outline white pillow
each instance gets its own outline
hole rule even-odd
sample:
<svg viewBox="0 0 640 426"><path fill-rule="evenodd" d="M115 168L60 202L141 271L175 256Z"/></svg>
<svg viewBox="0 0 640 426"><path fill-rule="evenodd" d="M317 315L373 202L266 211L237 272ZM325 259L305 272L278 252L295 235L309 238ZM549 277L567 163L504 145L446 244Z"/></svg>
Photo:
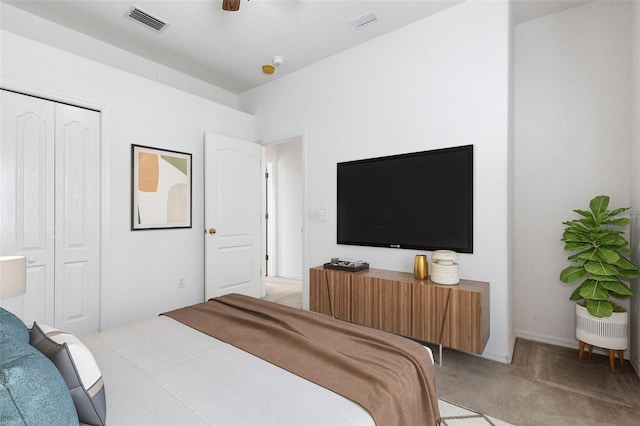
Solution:
<svg viewBox="0 0 640 426"><path fill-rule="evenodd" d="M102 426L106 425L106 410L104 386L100 370L93 356L89 350L79 339L72 335L44 325L39 325L34 322L31 332L30 343L51 360L56 366L62 375L71 393L78 415L80 422L91 425Z"/></svg>

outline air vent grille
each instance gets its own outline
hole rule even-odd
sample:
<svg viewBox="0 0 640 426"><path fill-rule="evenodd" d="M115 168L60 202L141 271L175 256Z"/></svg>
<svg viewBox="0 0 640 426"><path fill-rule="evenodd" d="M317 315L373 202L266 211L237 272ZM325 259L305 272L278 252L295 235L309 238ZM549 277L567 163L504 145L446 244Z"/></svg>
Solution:
<svg viewBox="0 0 640 426"><path fill-rule="evenodd" d="M139 8L133 5L128 12L127 16L159 32L168 24L160 19L153 16Z"/></svg>
<svg viewBox="0 0 640 426"><path fill-rule="evenodd" d="M363 14L352 19L351 19L350 23L357 29L359 29L365 26L369 25L373 23L379 19L378 15L374 12L370 12Z"/></svg>

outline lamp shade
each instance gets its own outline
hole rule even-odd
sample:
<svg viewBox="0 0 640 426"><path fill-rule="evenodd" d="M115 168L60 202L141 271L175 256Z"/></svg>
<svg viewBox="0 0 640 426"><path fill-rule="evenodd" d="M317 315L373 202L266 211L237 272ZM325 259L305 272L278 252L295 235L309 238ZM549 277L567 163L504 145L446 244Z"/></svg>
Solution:
<svg viewBox="0 0 640 426"><path fill-rule="evenodd" d="M25 294L26 290L26 258L23 256L0 256L0 299L7 299L19 296Z"/></svg>

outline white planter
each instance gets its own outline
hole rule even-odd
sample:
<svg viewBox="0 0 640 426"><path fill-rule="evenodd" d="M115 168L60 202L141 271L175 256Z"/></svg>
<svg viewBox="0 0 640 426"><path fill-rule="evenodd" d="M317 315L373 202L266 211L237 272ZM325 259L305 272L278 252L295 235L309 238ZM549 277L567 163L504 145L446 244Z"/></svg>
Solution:
<svg viewBox="0 0 640 426"><path fill-rule="evenodd" d="M590 315L585 307L576 304L576 338L583 342L597 347L618 350L624 350L628 348L629 340L629 317L628 312L614 313L609 317L603 318L597 318Z"/></svg>

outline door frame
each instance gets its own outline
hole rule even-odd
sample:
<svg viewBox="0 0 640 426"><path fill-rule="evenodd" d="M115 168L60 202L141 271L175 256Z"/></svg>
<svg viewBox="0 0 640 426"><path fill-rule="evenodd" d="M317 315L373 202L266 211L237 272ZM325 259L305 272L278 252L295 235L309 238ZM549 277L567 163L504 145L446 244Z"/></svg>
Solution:
<svg viewBox="0 0 640 426"><path fill-rule="evenodd" d="M103 316L103 292L104 272L102 267L104 259L104 235L107 235L108 229L107 189L108 175L107 161L108 157L107 144L103 142L108 140L108 133L104 124L108 122L109 108L103 103L90 99L78 97L73 95L14 80L9 78L0 80L0 88L17 93L72 106L93 110L100 114L99 151L100 174L99 183L99 207L100 215L98 219L100 232L98 245L99 255L99 303L98 330L102 332Z"/></svg>
<svg viewBox="0 0 640 426"><path fill-rule="evenodd" d="M307 129L298 134L293 136L272 139L267 142L262 143L262 157L264 160L266 147L283 143L301 140L302 194L302 248L301 259L300 257L302 276L302 308L308 310L309 308L309 276L306 272L308 263L307 259L308 247L307 231L308 227L308 197L307 184L308 180L307 171ZM266 235L266 222L265 218L266 210L266 191L265 185L261 185L262 189L262 200L261 207L262 211L261 232L263 236ZM262 271L266 271L266 257L267 250L265 238L262 238L261 248L262 254ZM266 293L265 275L263 272L262 277L262 296ZM266 164L262 164L262 170L264 170Z"/></svg>

